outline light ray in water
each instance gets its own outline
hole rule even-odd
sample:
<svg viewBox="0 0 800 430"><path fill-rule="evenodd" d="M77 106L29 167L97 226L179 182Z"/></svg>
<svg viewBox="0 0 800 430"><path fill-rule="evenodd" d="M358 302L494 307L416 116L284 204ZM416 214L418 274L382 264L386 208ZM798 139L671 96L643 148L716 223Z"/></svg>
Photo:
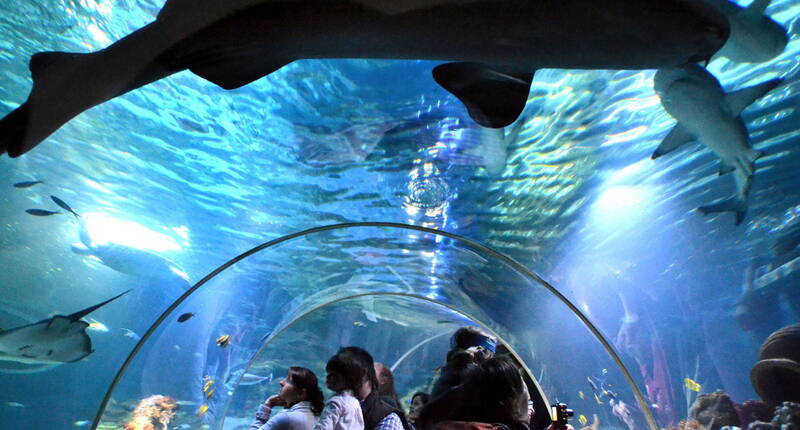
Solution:
<svg viewBox="0 0 800 430"><path fill-rule="evenodd" d="M159 252L181 250L180 244L170 236L154 231L136 222L114 218L104 213L89 213L85 217L86 228L93 244L111 242L139 249Z"/></svg>

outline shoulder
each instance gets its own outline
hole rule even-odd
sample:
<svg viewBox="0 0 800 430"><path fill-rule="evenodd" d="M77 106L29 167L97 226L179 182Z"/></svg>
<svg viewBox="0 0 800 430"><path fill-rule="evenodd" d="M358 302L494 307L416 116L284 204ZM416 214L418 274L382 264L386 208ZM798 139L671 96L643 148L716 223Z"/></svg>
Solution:
<svg viewBox="0 0 800 430"><path fill-rule="evenodd" d="M345 405L349 406L356 405L360 405L360 402L352 394L347 393L345 394L338 394L332 397L329 401L329 403L334 403L338 405Z"/></svg>
<svg viewBox="0 0 800 430"><path fill-rule="evenodd" d="M403 430L404 427L402 421L397 413L391 412L378 422L374 430Z"/></svg>

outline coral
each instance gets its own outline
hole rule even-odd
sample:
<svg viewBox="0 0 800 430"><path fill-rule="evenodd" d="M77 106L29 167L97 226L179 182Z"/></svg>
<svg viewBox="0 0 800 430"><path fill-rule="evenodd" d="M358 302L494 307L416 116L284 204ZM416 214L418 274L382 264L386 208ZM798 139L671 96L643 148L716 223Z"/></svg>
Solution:
<svg viewBox="0 0 800 430"><path fill-rule="evenodd" d="M176 401L171 397L159 395L153 395L141 400L133 412L131 420L123 426L124 430L168 430L168 424L175 415L175 410L179 407Z"/></svg>
<svg viewBox="0 0 800 430"><path fill-rule="evenodd" d="M773 426L770 422L759 421L755 421L751 423L750 423L747 428L749 430L775 430Z"/></svg>
<svg viewBox="0 0 800 430"><path fill-rule="evenodd" d="M796 430L800 429L800 404L791 402L784 402L775 410L775 414L771 422L776 429L785 430Z"/></svg>
<svg viewBox="0 0 800 430"><path fill-rule="evenodd" d="M746 429L751 423L760 422L769 422L773 416L774 408L762 401L758 400L749 400L741 404L735 404L736 411L740 419L741 427Z"/></svg>
<svg viewBox="0 0 800 430"><path fill-rule="evenodd" d="M681 420L677 425L665 428L662 430L705 430L705 427L699 421L692 419L688 420Z"/></svg>
<svg viewBox="0 0 800 430"><path fill-rule="evenodd" d="M728 394L721 390L718 390L712 393L700 395L690 409L690 417L698 421L706 430L718 430L725 426L740 427L740 420L734 405Z"/></svg>

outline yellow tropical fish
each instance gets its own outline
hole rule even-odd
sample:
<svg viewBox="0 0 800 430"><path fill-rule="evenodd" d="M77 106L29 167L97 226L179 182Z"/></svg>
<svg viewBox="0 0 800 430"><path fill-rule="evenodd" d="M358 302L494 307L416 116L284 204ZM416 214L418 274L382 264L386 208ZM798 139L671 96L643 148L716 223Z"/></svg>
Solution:
<svg viewBox="0 0 800 430"><path fill-rule="evenodd" d="M604 403L598 396L595 392L594 397L594 398L597 404L599 405L603 405Z"/></svg>
<svg viewBox="0 0 800 430"><path fill-rule="evenodd" d="M87 319L89 323L87 329L100 332L109 332L109 328L107 326L93 318L87 318Z"/></svg>
<svg viewBox="0 0 800 430"><path fill-rule="evenodd" d="M684 381L685 386L690 390L700 393L702 386L697 382L689 378L685 378Z"/></svg>
<svg viewBox="0 0 800 430"><path fill-rule="evenodd" d="M210 399L214 393L215 391L215 389L211 389L211 391L210 389L206 395L207 399Z"/></svg>
<svg viewBox="0 0 800 430"><path fill-rule="evenodd" d="M585 399L585 395L583 391L578 391L578 395L580 399Z"/></svg>
<svg viewBox="0 0 800 430"><path fill-rule="evenodd" d="M579 422L584 426L586 425L588 421L585 415L581 414L580 416L579 414Z"/></svg>
<svg viewBox="0 0 800 430"><path fill-rule="evenodd" d="M366 324L364 322L360 321L354 321L353 324L354 326L361 327L366 327Z"/></svg>
<svg viewBox="0 0 800 430"><path fill-rule="evenodd" d="M216 339L216 344L221 347L225 347L229 346L231 342L231 338L230 335L225 334L220 336Z"/></svg>
<svg viewBox="0 0 800 430"><path fill-rule="evenodd" d="M203 404L204 405L201 405L197 413L198 416L202 416L207 412L209 408L207 405Z"/></svg>
<svg viewBox="0 0 800 430"><path fill-rule="evenodd" d="M207 393L215 383L215 381L210 379L206 381L203 387L203 393Z"/></svg>

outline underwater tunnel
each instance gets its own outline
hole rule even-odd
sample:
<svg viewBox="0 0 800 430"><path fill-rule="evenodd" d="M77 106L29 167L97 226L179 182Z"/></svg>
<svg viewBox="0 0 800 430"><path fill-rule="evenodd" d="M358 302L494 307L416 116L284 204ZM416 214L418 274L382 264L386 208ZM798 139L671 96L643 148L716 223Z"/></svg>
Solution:
<svg viewBox="0 0 800 430"><path fill-rule="evenodd" d="M428 391L440 373L451 335L460 326L478 326L494 334L518 361L542 404L564 402L576 412L570 423L580 430L721 430L725 427L800 425L800 152L800 0L695 0L718 7L730 25L729 41L702 65L642 70L541 68L534 74L520 118L502 129L481 128L463 102L433 79L440 60L300 59L244 86L228 91L196 66L138 88L150 49L103 50L153 21L188 16L190 2L167 0L0 0L0 149L18 157L0 157L0 429L185 429L240 430L248 427L260 403L276 392L288 366L308 366L324 381L326 360L342 345L359 345L393 370L398 394L405 403L415 391ZM40 137L41 144L8 145L20 134L20 118L47 122L51 114L84 103L76 116ZM89 109L92 84L107 81L113 72L135 72L112 98ZM59 77L58 84L30 95L41 76ZM575 22L591 22L591 8L575 8ZM175 49L159 59L192 60ZM168 31L146 40L166 41ZM626 30L623 24L593 31ZM531 28L552 28L529 19ZM458 1L443 1L442 12Z"/></svg>
<svg viewBox="0 0 800 430"><path fill-rule="evenodd" d="M430 361L445 356L453 330L464 325L478 325L496 335L524 366L538 393L536 407L550 415L548 396L564 400L578 395L549 375L566 375L573 366L602 366L602 386L613 387L616 395L637 399L643 412L636 418L657 428L648 404L631 375L611 345L585 315L554 288L520 264L494 250L455 235L423 227L391 223L367 222L320 227L287 236L262 244L224 264L184 293L144 334L112 382L96 418L97 428L114 428L129 412L113 406L134 403L154 393L171 393L171 397L188 400L183 405L201 413L184 422L198 427L205 421L213 428L231 428L252 422L250 410L264 400L261 390L248 389L242 378L288 368L296 363L316 363L311 370L324 375L321 358L332 356L341 346L358 345L371 351L396 373L398 390L429 391L432 383ZM308 283L288 294L276 295L274 291L282 288L280 279L302 272ZM359 254L370 257L355 269L343 263ZM486 285L501 286L488 295ZM230 341L222 345L219 336L229 336ZM193 315L185 321L177 317Z"/></svg>

